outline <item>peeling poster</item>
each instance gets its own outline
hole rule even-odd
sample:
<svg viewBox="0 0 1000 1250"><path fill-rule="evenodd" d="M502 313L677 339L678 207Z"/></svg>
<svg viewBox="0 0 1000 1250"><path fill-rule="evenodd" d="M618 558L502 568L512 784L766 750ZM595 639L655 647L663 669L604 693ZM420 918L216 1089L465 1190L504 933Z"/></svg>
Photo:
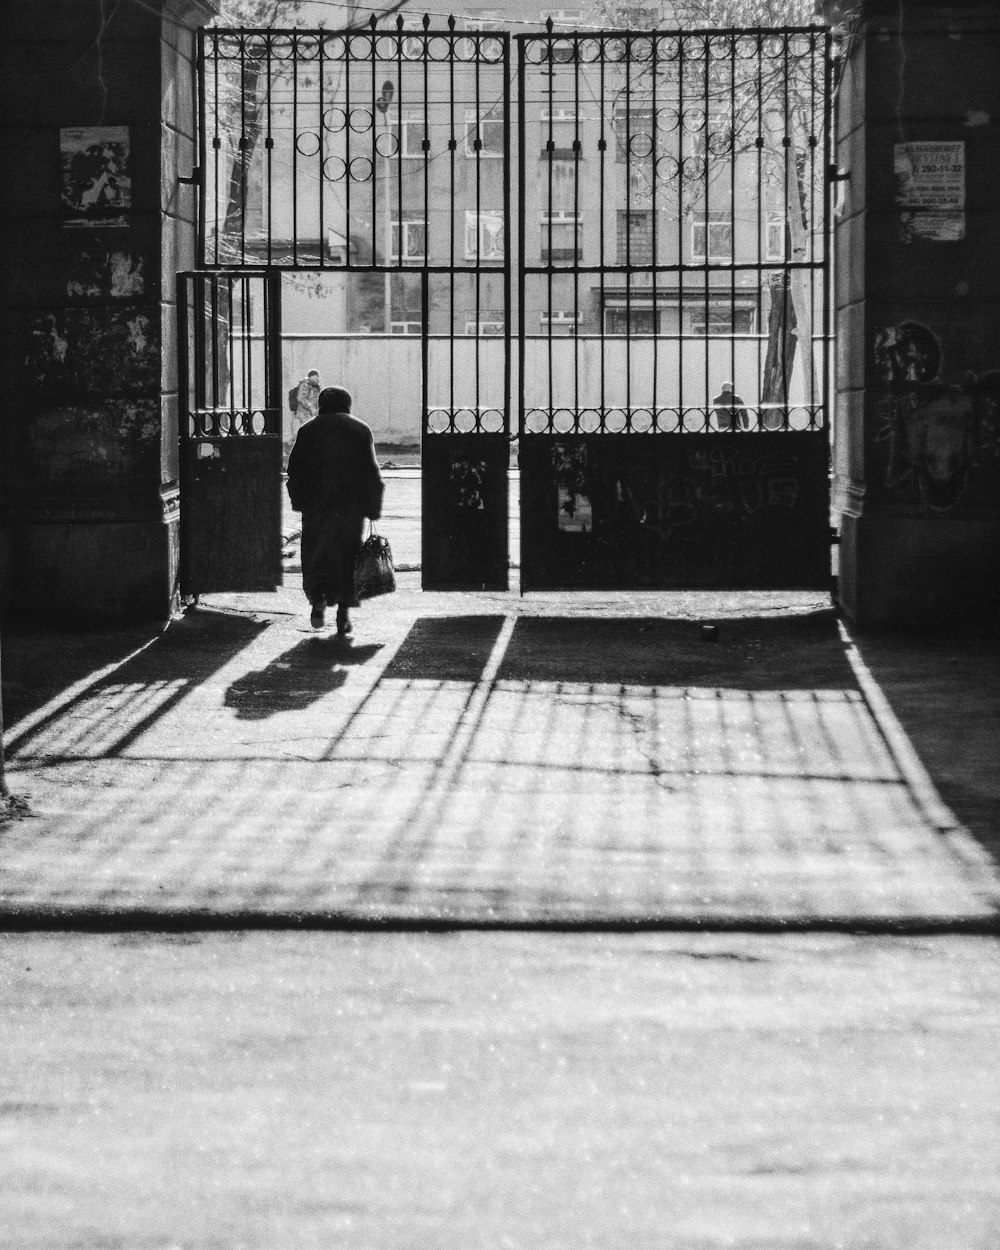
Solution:
<svg viewBox="0 0 1000 1250"><path fill-rule="evenodd" d="M72 227L101 226L123 226L128 223L123 211L131 208L130 143L128 126L64 128L60 130L63 224Z"/></svg>
<svg viewBox="0 0 1000 1250"><path fill-rule="evenodd" d="M901 235L904 242L920 239L939 241L958 241L965 237L965 145L963 141L920 141L894 144L894 171L896 179L896 203L901 212Z"/></svg>

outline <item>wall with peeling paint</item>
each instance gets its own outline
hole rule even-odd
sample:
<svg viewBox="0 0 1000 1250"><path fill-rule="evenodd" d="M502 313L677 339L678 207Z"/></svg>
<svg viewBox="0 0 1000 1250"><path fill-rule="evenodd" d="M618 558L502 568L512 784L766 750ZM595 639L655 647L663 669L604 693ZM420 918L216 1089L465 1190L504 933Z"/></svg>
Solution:
<svg viewBox="0 0 1000 1250"><path fill-rule="evenodd" d="M944 4L928 0L868 0L857 6L858 25L848 45L838 96L837 164L844 178L836 185L836 410L834 452L834 503L841 527L840 594L843 607L859 622L909 622L991 617L1000 607L1000 75L1000 10L983 0Z"/></svg>
<svg viewBox="0 0 1000 1250"><path fill-rule="evenodd" d="M0 347L6 367L0 425L0 520L8 553L5 598L14 609L53 616L166 616L171 609L177 578L177 421L173 273L194 262L194 196L177 174L190 173L194 153L193 29L215 13L208 0L180 0L112 6L93 0L47 0L43 14L35 0L8 0L4 16L4 73L0 77L0 131L9 160L0 204L0 262L6 279L0 294ZM104 154L105 174L87 185L79 173Z"/></svg>

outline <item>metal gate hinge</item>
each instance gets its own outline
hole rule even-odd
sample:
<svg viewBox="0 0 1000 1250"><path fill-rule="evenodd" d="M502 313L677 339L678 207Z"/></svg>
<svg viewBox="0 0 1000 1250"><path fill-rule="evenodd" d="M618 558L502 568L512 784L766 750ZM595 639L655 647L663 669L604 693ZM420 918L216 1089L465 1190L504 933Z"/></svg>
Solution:
<svg viewBox="0 0 1000 1250"><path fill-rule="evenodd" d="M193 166L190 175L177 174L177 181L182 184L193 185L200 183L200 179L201 171L199 166Z"/></svg>
<svg viewBox="0 0 1000 1250"><path fill-rule="evenodd" d="M828 178L830 182L841 182L850 180L850 171L842 168L832 163L828 168Z"/></svg>

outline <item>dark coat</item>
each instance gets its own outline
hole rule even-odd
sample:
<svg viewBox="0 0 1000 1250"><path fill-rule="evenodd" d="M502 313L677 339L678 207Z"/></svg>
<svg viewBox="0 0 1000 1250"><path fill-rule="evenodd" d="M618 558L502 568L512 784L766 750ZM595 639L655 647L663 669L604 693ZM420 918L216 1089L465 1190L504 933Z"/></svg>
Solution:
<svg viewBox="0 0 1000 1250"><path fill-rule="evenodd" d="M368 425L350 414L329 412L320 414L300 428L288 459L287 486L293 510L305 513L314 509L354 517L376 519L380 517L384 486L375 454L372 431Z"/></svg>
<svg viewBox="0 0 1000 1250"><path fill-rule="evenodd" d="M363 538L365 517L374 520L380 518L384 486L375 454L372 432L364 422L346 413L321 413L300 428L288 459L287 487L292 508L302 513L302 557L303 589L312 603L322 598L343 605L356 604L354 569Z"/></svg>

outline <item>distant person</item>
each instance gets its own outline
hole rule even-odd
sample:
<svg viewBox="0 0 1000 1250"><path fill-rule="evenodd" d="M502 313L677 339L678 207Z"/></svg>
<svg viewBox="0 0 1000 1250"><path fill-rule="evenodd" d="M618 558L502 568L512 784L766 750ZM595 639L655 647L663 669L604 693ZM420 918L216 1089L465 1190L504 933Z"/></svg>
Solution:
<svg viewBox="0 0 1000 1250"><path fill-rule="evenodd" d="M289 408L291 413L290 431L285 443L286 460L299 428L307 421L314 419L318 412L318 401L321 388L319 371L311 370L306 377L292 387L288 395Z"/></svg>
<svg viewBox="0 0 1000 1250"><path fill-rule="evenodd" d="M749 417L744 400L735 393L732 382L727 381L722 384L721 393L712 399L713 414L719 429L727 430L748 429L750 424Z"/></svg>
<svg viewBox="0 0 1000 1250"><path fill-rule="evenodd" d="M368 425L351 414L352 396L342 387L323 388L318 397L318 415L300 428L288 459L287 486L292 509L302 514L301 558L304 591L312 606L311 623L314 629L323 627L327 604L337 603L337 633L345 636L353 631L348 610L358 604L354 583L355 565L363 541L365 517L374 520L380 518L384 486L375 452L372 432Z"/></svg>

